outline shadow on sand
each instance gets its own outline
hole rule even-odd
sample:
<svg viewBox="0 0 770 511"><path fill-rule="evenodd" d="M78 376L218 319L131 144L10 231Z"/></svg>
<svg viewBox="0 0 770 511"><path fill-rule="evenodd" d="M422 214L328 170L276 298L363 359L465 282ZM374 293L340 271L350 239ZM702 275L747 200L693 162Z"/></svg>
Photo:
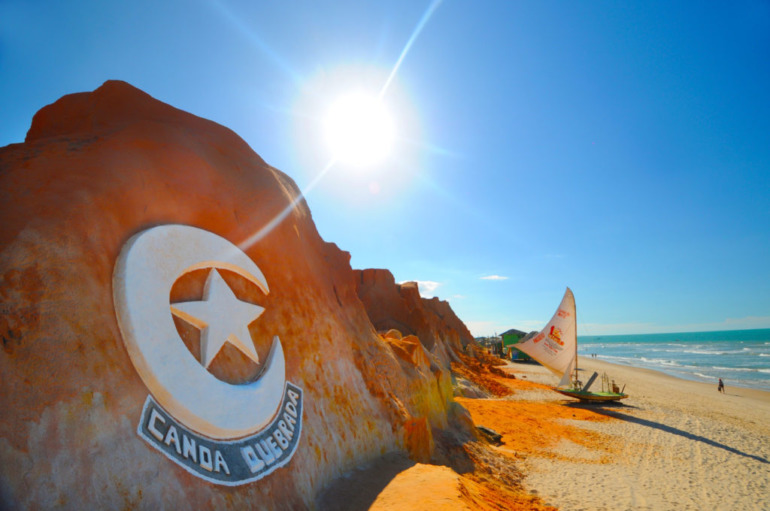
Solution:
<svg viewBox="0 0 770 511"><path fill-rule="evenodd" d="M630 410L635 409L639 409L639 407L619 401L586 402L577 402L570 400L565 400L563 404L568 407L579 408L595 411L603 413L599 410L607 408L624 409Z"/></svg>
<svg viewBox="0 0 770 511"><path fill-rule="evenodd" d="M705 444L725 450L731 453L746 457L766 464L770 463L767 459L760 456L750 454L702 436L698 435L670 426L657 422L636 417L623 413L617 410L637 408L619 403L614 403L601 406L578 404L572 404L572 406L590 409L597 413L632 423L652 428L689 439L701 442Z"/></svg>
<svg viewBox="0 0 770 511"><path fill-rule="evenodd" d="M415 462L400 454L388 454L366 466L360 467L340 477L323 491L316 502L319 511L359 511L368 510L385 487L400 473L415 465Z"/></svg>

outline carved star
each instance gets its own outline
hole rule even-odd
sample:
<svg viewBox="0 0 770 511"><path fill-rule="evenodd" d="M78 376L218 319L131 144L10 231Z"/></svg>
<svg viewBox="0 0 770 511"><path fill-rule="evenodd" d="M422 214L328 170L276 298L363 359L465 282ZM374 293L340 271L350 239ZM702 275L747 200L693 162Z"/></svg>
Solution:
<svg viewBox="0 0 770 511"><path fill-rule="evenodd" d="M207 369L227 341L229 342L257 364L259 359L247 326L261 315L265 308L238 299L216 269L212 269L209 273L204 288L203 299L199 301L181 302L171 306L171 313L201 330L201 363Z"/></svg>

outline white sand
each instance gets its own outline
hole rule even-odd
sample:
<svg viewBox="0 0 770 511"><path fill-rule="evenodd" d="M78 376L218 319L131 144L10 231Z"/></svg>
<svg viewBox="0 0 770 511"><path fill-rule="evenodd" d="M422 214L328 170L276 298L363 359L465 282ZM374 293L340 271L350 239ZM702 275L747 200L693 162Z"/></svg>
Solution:
<svg viewBox="0 0 770 511"><path fill-rule="evenodd" d="M649 370L637 369L581 357L580 365L586 369L586 381L591 371L606 372L617 380L630 396L622 405L593 407L591 409L616 417L613 421L578 424L606 434L609 445L617 447L608 464L596 463L596 455L579 446L562 444L557 449L574 461L564 461L534 457L527 459L525 484L549 503L565 510L621 510L625 509L654 510L691 510L714 509L747 510L770 509L770 393L762 391L727 386L726 394L717 393L717 385L686 381ZM557 379L541 367L513 363L516 373L523 373L532 381L555 384ZM566 400L556 393L537 391L518 394L517 399Z"/></svg>

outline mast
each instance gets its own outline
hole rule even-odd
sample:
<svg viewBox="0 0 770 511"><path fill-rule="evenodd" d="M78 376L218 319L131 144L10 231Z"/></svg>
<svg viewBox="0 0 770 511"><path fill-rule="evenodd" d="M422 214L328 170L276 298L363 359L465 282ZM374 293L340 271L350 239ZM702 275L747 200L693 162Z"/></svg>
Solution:
<svg viewBox="0 0 770 511"><path fill-rule="evenodd" d="M573 302L575 302L575 308L573 320L574 321L575 343L575 370L574 377L575 381L578 381L578 347L577 324L577 310L576 303L574 300L574 293L573 296Z"/></svg>

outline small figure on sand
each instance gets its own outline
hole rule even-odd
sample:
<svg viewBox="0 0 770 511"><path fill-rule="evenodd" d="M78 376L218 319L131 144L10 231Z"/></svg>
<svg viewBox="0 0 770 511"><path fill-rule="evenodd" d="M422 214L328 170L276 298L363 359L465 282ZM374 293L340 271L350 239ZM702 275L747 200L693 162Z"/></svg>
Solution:
<svg viewBox="0 0 770 511"><path fill-rule="evenodd" d="M725 393L724 384L721 378L719 378L718 387L718 392Z"/></svg>

